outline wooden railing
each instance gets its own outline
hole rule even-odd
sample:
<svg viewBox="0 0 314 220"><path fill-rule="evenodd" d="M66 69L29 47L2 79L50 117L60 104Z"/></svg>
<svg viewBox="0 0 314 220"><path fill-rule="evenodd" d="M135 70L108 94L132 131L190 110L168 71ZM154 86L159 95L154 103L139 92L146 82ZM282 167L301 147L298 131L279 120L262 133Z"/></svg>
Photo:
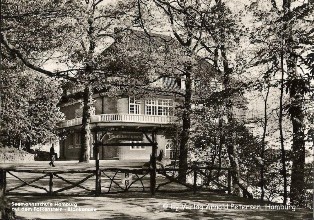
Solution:
<svg viewBox="0 0 314 220"><path fill-rule="evenodd" d="M125 123L123 122L129 123L133 123L154 124L169 124L174 123L175 119L174 120L174 116L164 116L144 115L120 114L102 114L100 115L92 115L91 118L91 123L95 123L100 122L109 123L120 122ZM61 123L60 122L60 127L69 127L79 125L82 123L82 118L76 118L74 119L68 120Z"/></svg>
<svg viewBox="0 0 314 220"><path fill-rule="evenodd" d="M159 176L152 175L153 169L135 168L105 168L99 169L99 171L93 169L81 171L75 170L30 170L0 169L0 195L10 194L29 195L36 195L40 194L53 195L98 195L110 193L133 192L153 192L157 191L164 192L173 192L192 191L195 193L200 190L222 192L231 194L231 177L229 168L201 167L193 165L186 171L187 182L181 182L178 177L178 173L179 169L175 168L169 168L155 169ZM152 180L156 183L152 185Z"/></svg>

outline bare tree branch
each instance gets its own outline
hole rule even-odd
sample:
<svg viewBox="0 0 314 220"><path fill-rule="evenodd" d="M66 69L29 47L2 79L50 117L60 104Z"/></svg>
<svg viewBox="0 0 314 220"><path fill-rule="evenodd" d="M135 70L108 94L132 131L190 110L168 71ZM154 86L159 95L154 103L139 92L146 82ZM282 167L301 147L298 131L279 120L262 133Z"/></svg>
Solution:
<svg viewBox="0 0 314 220"><path fill-rule="evenodd" d="M0 41L5 47L5 48L13 54L17 56L26 66L36 71L44 74L50 77L62 78L75 82L77 81L77 79L68 75L68 73L69 72L57 72L59 71L53 72L49 71L33 64L29 62L29 60L18 50L11 45L6 38L3 33L0 33ZM67 74L63 74L63 73L67 73Z"/></svg>

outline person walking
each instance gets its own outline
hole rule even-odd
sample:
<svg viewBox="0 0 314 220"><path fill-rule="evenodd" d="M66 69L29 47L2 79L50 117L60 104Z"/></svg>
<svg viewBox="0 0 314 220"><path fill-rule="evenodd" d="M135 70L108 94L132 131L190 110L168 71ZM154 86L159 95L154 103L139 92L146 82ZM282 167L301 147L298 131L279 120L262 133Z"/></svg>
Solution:
<svg viewBox="0 0 314 220"><path fill-rule="evenodd" d="M49 156L50 154L50 161L49 165L53 167L55 167L54 163L55 159L55 155L54 144L52 144L52 147L51 145Z"/></svg>

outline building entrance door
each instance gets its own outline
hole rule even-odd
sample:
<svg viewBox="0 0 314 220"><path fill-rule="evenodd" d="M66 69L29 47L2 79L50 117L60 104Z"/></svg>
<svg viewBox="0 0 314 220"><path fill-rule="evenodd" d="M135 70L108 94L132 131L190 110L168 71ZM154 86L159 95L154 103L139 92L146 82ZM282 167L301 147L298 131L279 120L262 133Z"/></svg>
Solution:
<svg viewBox="0 0 314 220"><path fill-rule="evenodd" d="M120 147L116 146L103 146L102 149L102 159L111 160L118 160L119 158L119 151Z"/></svg>

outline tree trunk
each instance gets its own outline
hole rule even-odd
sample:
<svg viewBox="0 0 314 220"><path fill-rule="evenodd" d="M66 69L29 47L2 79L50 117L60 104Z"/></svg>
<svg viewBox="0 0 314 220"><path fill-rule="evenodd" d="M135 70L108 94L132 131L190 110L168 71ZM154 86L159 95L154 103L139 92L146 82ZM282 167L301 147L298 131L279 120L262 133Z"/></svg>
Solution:
<svg viewBox="0 0 314 220"><path fill-rule="evenodd" d="M305 152L304 136L303 125L303 120L304 118L302 106L302 100L294 95L289 96L295 100L293 113L290 113L293 127L292 160L291 186L290 190L290 194L291 204L298 206L303 206L305 201L305 182L304 178Z"/></svg>
<svg viewBox="0 0 314 220"><path fill-rule="evenodd" d="M220 174L222 165L222 151L223 143L225 143L225 139L223 133L223 121L221 117L219 117L219 123L218 127L219 133L219 144L218 148L219 146L218 153L218 168L217 175L219 178Z"/></svg>
<svg viewBox="0 0 314 220"><path fill-rule="evenodd" d="M92 93L92 86L89 84L85 86L84 93L83 102L84 106L83 106L81 136L81 150L79 162L89 162L90 158L91 142L90 117L91 119L91 108L93 104Z"/></svg>
<svg viewBox="0 0 314 220"><path fill-rule="evenodd" d="M284 83L284 55L282 51L281 56L281 78L280 97L279 116L279 126L280 136L281 156L282 168L281 173L283 177L283 186L284 190L283 197L283 204L286 204L287 202L287 178L286 159L286 154L284 146L284 139L282 122L283 118L283 103Z"/></svg>
<svg viewBox="0 0 314 220"><path fill-rule="evenodd" d="M225 100L225 106L227 114L228 132L226 132L226 138L225 136L227 152L230 164L231 170L232 181L234 193L238 195L240 194L239 187L243 190L243 194L248 194L247 190L240 183L239 172L239 165L237 159L234 145L232 128L233 122L233 114L232 112L233 108L233 104L231 99L228 95ZM217 56L219 55L218 50L220 48L221 60L223 68L223 83L225 91L229 91L231 87L230 82L230 76L234 70L231 68L229 68L229 64L225 46L226 40L226 31L223 26L219 28L219 33L218 38L220 40L216 42L216 48L214 54L215 60L214 65L218 67ZM225 21L225 13L218 13L218 20ZM215 0L217 6L223 8L223 4L221 0ZM249 194L248 197L252 197Z"/></svg>
<svg viewBox="0 0 314 220"><path fill-rule="evenodd" d="M191 122L190 118L191 112L191 100L192 96L191 75L192 67L193 66L189 65L186 67L185 78L186 76L185 82L185 86L184 105L182 117L182 130L180 136L180 142L179 147L180 145L179 171L179 180L182 182L186 182L186 174L188 167L188 144L190 132Z"/></svg>
<svg viewBox="0 0 314 220"><path fill-rule="evenodd" d="M267 115L267 105L270 88L270 85L268 85L267 88L266 96L264 100L264 122L262 140L261 158L262 161L260 174L261 176L261 185L260 183L261 191L261 201L264 201L265 191L264 187L265 185L264 173L265 171L265 163L264 159L265 149L265 141L267 129L267 124L268 120Z"/></svg>
<svg viewBox="0 0 314 220"><path fill-rule="evenodd" d="M30 152L31 148L31 140L29 136L28 136L26 141L25 146L27 152Z"/></svg>
<svg viewBox="0 0 314 220"><path fill-rule="evenodd" d="M232 126L233 124L232 102L232 101L230 97L226 97L225 99L225 103L227 115L227 122L229 126L229 130L226 134L226 146L229 160L230 164L230 167L232 167L231 173L233 181L232 181L235 194L240 195L239 187L244 188L239 185L240 184L239 169L239 165L236 156L235 148L233 138ZM230 90L230 76L232 72L232 70L229 66L227 57L225 47L226 46L222 45L220 47L223 65L224 77L224 81L223 83L226 91ZM223 35L222 39L224 39L224 34L222 31L222 37Z"/></svg>
<svg viewBox="0 0 314 220"><path fill-rule="evenodd" d="M233 180L233 189L234 189L233 193L237 195L240 195L239 186L240 179L239 176L239 167L238 162L236 157L236 153L235 151L236 149L233 143L233 138L230 130L229 132L227 132L231 134L228 134L226 146L227 146L227 151L230 164L231 169L232 167L231 173Z"/></svg>
<svg viewBox="0 0 314 220"><path fill-rule="evenodd" d="M291 204L298 206L304 206L305 200L305 176L304 172L305 160L305 145L304 138L305 140L304 130L304 126L303 93L302 89L306 86L304 79L296 77L297 59L290 54L287 61L288 73L290 77L289 80L290 104L289 111L292 124L293 132L292 152L291 156L292 164L291 179L290 196Z"/></svg>
<svg viewBox="0 0 314 220"><path fill-rule="evenodd" d="M286 21L287 25L286 28L287 36L286 46L288 55L287 58L287 65L288 81L287 83L290 95L290 102L289 111L293 129L292 158L291 184L290 189L290 196L291 204L297 206L304 206L305 198L305 181L304 177L305 155L305 146L304 137L305 137L303 128L304 122L303 97L306 87L306 83L302 76L297 76L297 58L294 51L295 45L293 37L292 29L290 20ZM291 13L291 0L283 0L284 15Z"/></svg>
<svg viewBox="0 0 314 220"><path fill-rule="evenodd" d="M81 136L81 153L79 161L82 162L89 162L90 158L91 142L91 137L92 137L90 128L91 108L93 105L93 101L92 97L93 93L93 89L90 78L93 74L94 68L94 51L96 46L95 39L94 15L96 6L93 2L89 9L90 9L90 14L88 20L89 27L87 31L89 44L88 54L85 60L85 70L84 75L85 84L83 102L83 106ZM89 4L89 1L86 3Z"/></svg>

